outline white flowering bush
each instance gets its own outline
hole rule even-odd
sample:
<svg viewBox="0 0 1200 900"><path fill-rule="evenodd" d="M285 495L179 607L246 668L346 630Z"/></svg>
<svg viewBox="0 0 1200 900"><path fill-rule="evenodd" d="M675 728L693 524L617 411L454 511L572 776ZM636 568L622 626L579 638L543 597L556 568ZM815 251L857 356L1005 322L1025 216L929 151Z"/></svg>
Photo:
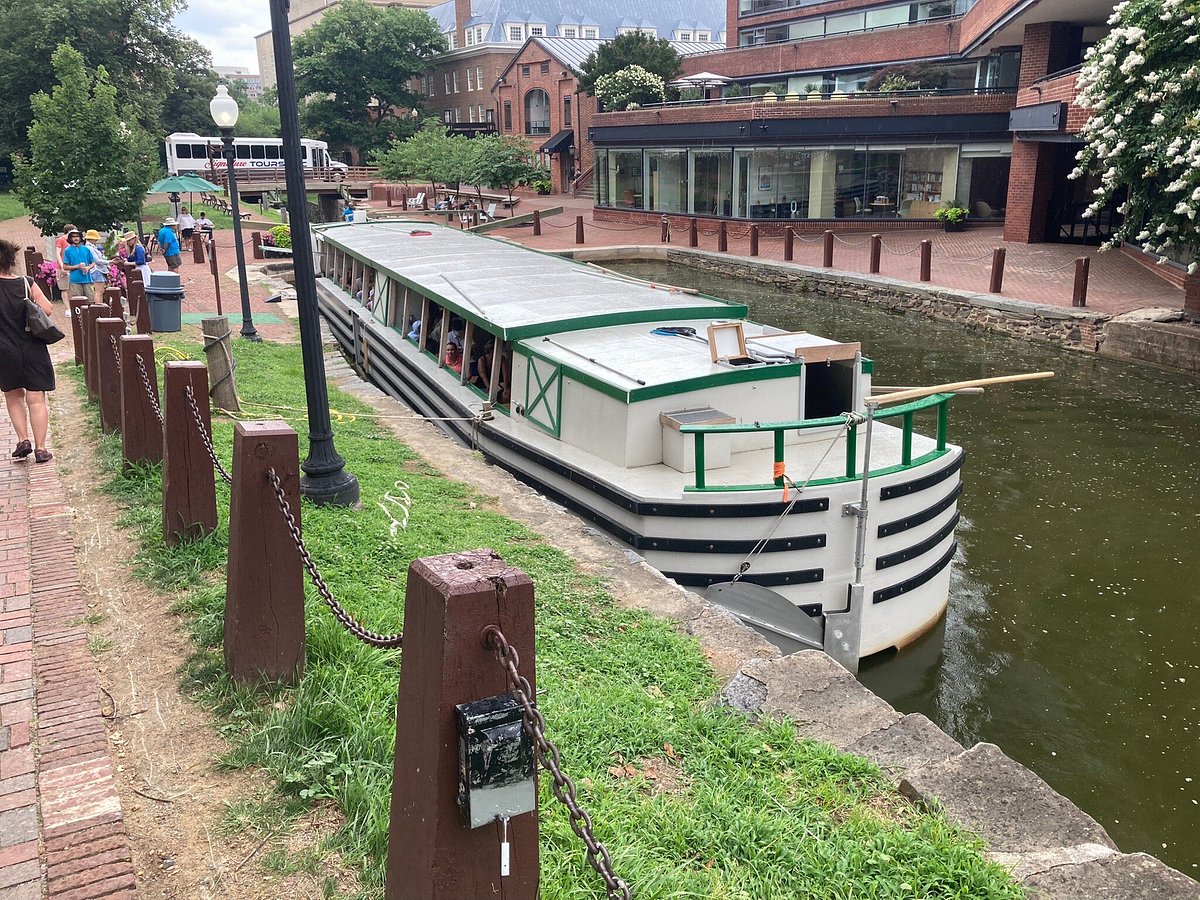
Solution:
<svg viewBox="0 0 1200 900"><path fill-rule="evenodd" d="M1086 145L1079 153L1073 179L1094 170L1100 181L1086 215L1096 215L1124 188L1127 192L1125 202L1116 209L1124 215L1124 224L1115 232L1108 246L1131 240L1148 252L1190 261L1189 271L1195 272L1200 250L1200 87L1199 0L1121 0L1109 20L1112 30L1089 50L1078 79L1079 105L1092 112L1082 132Z"/></svg>
<svg viewBox="0 0 1200 900"><path fill-rule="evenodd" d="M607 110L616 110L635 109L646 103L661 102L665 101L665 83L662 77L638 65L634 64L615 72L603 75L595 80L594 93Z"/></svg>

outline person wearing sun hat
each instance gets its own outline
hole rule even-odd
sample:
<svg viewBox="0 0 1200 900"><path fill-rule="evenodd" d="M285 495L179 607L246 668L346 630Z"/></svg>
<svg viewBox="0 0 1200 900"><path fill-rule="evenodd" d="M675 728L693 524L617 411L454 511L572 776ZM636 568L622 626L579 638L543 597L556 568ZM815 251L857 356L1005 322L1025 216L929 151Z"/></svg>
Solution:
<svg viewBox="0 0 1200 900"><path fill-rule="evenodd" d="M105 256L99 244L102 239L101 234L95 229L89 229L84 235L86 247L91 251L95 265L91 272L92 289L95 293L94 302L102 302L109 272L110 262Z"/></svg>
<svg viewBox="0 0 1200 900"><path fill-rule="evenodd" d="M137 233L133 231L127 231L122 235L122 240L125 246L125 257L127 261L134 263L141 273L145 284L149 285L151 272L146 251L138 237Z"/></svg>
<svg viewBox="0 0 1200 900"><path fill-rule="evenodd" d="M83 233L77 229L72 229L67 233L68 245L63 252L64 268L69 272L69 297L86 297L90 302L91 294L91 272L95 265L91 250L83 242Z"/></svg>
<svg viewBox="0 0 1200 900"><path fill-rule="evenodd" d="M175 229L178 223L173 217L167 217L164 221L161 229L157 234L157 241L169 270L173 272L181 268L180 244Z"/></svg>

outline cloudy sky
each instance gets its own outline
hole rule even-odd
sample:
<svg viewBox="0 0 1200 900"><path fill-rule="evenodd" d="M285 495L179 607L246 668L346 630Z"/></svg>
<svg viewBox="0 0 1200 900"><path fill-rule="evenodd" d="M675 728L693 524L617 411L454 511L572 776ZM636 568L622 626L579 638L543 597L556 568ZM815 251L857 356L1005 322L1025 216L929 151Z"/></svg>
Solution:
<svg viewBox="0 0 1200 900"><path fill-rule="evenodd" d="M176 19L176 25L210 50L215 65L247 67L251 72L259 72L254 37L270 28L268 3L261 0L189 0L188 9Z"/></svg>

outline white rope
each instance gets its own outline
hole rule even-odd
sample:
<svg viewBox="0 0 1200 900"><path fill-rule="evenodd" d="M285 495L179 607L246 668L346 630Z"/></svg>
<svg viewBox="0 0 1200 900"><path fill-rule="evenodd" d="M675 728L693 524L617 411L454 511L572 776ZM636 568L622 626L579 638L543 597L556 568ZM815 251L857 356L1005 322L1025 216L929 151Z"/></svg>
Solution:
<svg viewBox="0 0 1200 900"><path fill-rule="evenodd" d="M411 487L405 482L399 479L394 482L391 490L385 492L380 500L376 501L378 506L390 520L389 535L394 539L398 531L406 530L413 501L409 492ZM393 509L397 511L400 518L393 514Z"/></svg>

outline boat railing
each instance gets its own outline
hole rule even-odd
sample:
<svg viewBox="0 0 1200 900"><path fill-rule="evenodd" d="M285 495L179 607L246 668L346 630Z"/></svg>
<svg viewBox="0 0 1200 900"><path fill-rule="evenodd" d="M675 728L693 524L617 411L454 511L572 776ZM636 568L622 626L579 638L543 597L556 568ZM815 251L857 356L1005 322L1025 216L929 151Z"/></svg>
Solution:
<svg viewBox="0 0 1200 900"><path fill-rule="evenodd" d="M768 423L757 422L729 424L690 424L680 426L680 433L694 435L695 481L686 491L735 491L768 490L784 487L786 476L784 472L786 436L788 432L842 427L846 431L844 475L831 478L813 479L809 484L825 484L855 480L863 477L858 468L858 427L866 421L861 414L843 414L829 417ZM947 448L948 403L953 394L940 393L889 408L878 409L875 414L876 421L902 419L900 464L887 466L872 470L870 476L889 474L923 464L945 452ZM709 435L771 432L774 436L774 463L771 482L739 485L708 485L705 461L705 438ZM913 459L913 434L915 413L936 408L936 450Z"/></svg>

